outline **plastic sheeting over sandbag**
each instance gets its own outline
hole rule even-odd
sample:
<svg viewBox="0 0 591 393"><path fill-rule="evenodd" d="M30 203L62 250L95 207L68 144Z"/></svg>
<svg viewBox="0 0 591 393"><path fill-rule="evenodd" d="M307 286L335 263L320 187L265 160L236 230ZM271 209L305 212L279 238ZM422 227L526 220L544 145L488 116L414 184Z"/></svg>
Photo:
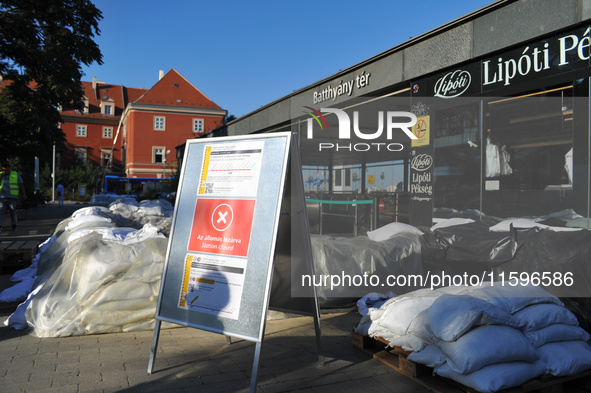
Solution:
<svg viewBox="0 0 591 393"><path fill-rule="evenodd" d="M149 329L153 327L156 303L168 240L152 228L146 228L143 232L151 234L139 241L128 243L106 240L101 232L92 231L66 244L61 263L51 269L52 273L44 282L43 287L31 301L25 313L27 321L34 329L33 334L39 337L52 337L117 332L141 329Z"/></svg>
<svg viewBox="0 0 591 393"><path fill-rule="evenodd" d="M170 232L174 208L172 204L164 199L152 200L146 200L139 202L128 198L116 200L109 205L109 214L106 215L119 227L129 227L140 228L147 224L157 227L159 231L168 236Z"/></svg>
<svg viewBox="0 0 591 393"><path fill-rule="evenodd" d="M27 326L33 327L33 334L42 337L50 337L149 329L153 327L156 303L168 239L160 232L160 228L149 223L141 224L148 217L155 217L162 222L167 219L169 228L172 214L172 205L166 201L145 202L141 204L134 201L128 204L118 200L114 209L98 206L86 207L78 210L70 217L59 223L52 237L42 245L30 268L24 270L17 276L28 278L26 291L22 291L22 299L35 288L27 299L7 321L7 325L16 329L22 329ZM125 221L140 229L129 227L118 227L116 223L122 216L112 210L129 210L137 211ZM142 205L147 208L144 213L138 213Z"/></svg>
<svg viewBox="0 0 591 393"><path fill-rule="evenodd" d="M354 305L359 298L370 292L375 291L375 286L371 286L369 275L385 277L389 275L406 275L423 273L421 258L421 236L416 233L403 232L382 241L374 241L365 236L350 238L334 237L318 235L311 235L311 240L315 273L311 282L316 288L319 301L322 306L342 305ZM406 292L416 288L393 287L389 288L397 293Z"/></svg>

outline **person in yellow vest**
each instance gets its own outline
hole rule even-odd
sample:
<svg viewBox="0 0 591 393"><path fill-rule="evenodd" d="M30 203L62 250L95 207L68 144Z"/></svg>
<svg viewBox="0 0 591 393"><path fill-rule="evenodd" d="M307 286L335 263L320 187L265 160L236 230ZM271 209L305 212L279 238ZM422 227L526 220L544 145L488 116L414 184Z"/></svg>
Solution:
<svg viewBox="0 0 591 393"><path fill-rule="evenodd" d="M9 160L2 163L2 170L0 173L0 233L2 230L2 226L4 219L4 213L6 209L10 212L11 217L12 229L17 230L18 223L17 220L17 213L16 211L19 194L26 200L26 193L24 188L23 181L19 173L16 171L11 170L11 165Z"/></svg>

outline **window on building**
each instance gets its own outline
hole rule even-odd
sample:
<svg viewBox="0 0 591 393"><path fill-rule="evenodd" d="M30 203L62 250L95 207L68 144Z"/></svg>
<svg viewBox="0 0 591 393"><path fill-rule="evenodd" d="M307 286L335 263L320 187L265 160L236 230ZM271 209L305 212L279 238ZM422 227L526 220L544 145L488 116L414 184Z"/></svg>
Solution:
<svg viewBox="0 0 591 393"><path fill-rule="evenodd" d="M83 100L84 104L84 108L81 110L76 110L76 112L84 114L88 114L89 112L89 99L86 97L84 97Z"/></svg>
<svg viewBox="0 0 591 393"><path fill-rule="evenodd" d="M103 167L108 167L111 159L111 151L113 151L109 148L101 148L101 166Z"/></svg>
<svg viewBox="0 0 591 393"><path fill-rule="evenodd" d="M75 149L75 157L77 162L82 165L86 165L87 157L87 147L85 146L76 146Z"/></svg>
<svg viewBox="0 0 591 393"><path fill-rule="evenodd" d="M163 116L155 116L154 119L154 130L165 130L165 117Z"/></svg>
<svg viewBox="0 0 591 393"><path fill-rule="evenodd" d="M164 154L165 148L163 147L153 147L153 163L163 163L164 161Z"/></svg>
<svg viewBox="0 0 591 393"><path fill-rule="evenodd" d="M110 116L114 115L114 100L108 97L109 96L104 96L100 103L100 106L101 114Z"/></svg>
<svg viewBox="0 0 591 393"><path fill-rule="evenodd" d="M79 137L87 137L87 125L77 125L76 128L76 136Z"/></svg>
<svg viewBox="0 0 591 393"><path fill-rule="evenodd" d="M113 127L103 127L103 138L112 139L113 137Z"/></svg>
<svg viewBox="0 0 591 393"><path fill-rule="evenodd" d="M334 183L337 187L342 185L342 170L340 169L335 169L335 172Z"/></svg>
<svg viewBox="0 0 591 393"><path fill-rule="evenodd" d="M193 119L193 132L197 133L201 133L204 132L204 119Z"/></svg>
<svg viewBox="0 0 591 393"><path fill-rule="evenodd" d="M575 143L578 137L574 116L575 99L574 86L570 84L566 86L556 86L514 97L491 99L485 107L487 120L483 151L485 171L483 203L483 211L487 214L502 217L545 215L559 211L574 208L577 202L573 191L577 188L576 175L573 179L573 159L580 151L584 156L588 154L584 147ZM585 191L586 185L580 186Z"/></svg>

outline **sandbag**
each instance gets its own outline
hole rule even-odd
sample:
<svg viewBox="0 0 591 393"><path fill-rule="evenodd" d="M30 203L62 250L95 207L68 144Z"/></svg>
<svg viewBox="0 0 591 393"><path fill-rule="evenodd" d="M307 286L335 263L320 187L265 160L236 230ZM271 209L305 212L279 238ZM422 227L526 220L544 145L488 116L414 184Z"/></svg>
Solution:
<svg viewBox="0 0 591 393"><path fill-rule="evenodd" d="M443 377L449 378L483 393L492 393L501 390L519 386L530 380L543 374L546 367L542 361L537 361L533 363L523 362L517 362L499 363L490 365L468 374L462 374L454 371L449 363L444 364L435 370L435 373Z"/></svg>
<svg viewBox="0 0 591 393"><path fill-rule="evenodd" d="M563 342L555 342L546 344L538 348L541 360L546 364L550 374L556 376L563 376L574 375L589 369L591 369L591 346L587 343L583 341L565 341Z"/></svg>
<svg viewBox="0 0 591 393"><path fill-rule="evenodd" d="M435 300L427 312L425 322L427 330L431 332L436 338L446 341L454 341L474 327L484 325L502 325L517 328L521 328L523 322L499 307L480 298L463 296L444 296Z"/></svg>
<svg viewBox="0 0 591 393"><path fill-rule="evenodd" d="M537 348L545 344L553 342L570 341L579 340L588 341L590 338L590 334L579 326L575 326L562 324L554 324L541 329L525 332L525 334L535 348Z"/></svg>
<svg viewBox="0 0 591 393"><path fill-rule="evenodd" d="M537 304L529 306L514 314L518 318L524 322L524 331L529 331L538 330L553 324L563 324L575 326L578 326L578 321L575 315L565 307L554 304Z"/></svg>
<svg viewBox="0 0 591 393"><path fill-rule="evenodd" d="M447 358L447 362L453 371L463 374L471 373L491 364L520 361L533 362L539 359L537 352L522 332L514 328L505 326L488 325L478 327L465 334L457 340L452 342L442 341L437 344Z"/></svg>

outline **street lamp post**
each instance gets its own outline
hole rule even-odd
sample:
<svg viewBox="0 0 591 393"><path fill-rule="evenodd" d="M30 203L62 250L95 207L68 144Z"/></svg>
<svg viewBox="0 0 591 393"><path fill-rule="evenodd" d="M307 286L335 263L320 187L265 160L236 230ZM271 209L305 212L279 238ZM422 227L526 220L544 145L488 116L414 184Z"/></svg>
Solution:
<svg viewBox="0 0 591 393"><path fill-rule="evenodd" d="M163 178L166 178L166 166L167 154L171 153L170 152L170 150L165 150L163 154Z"/></svg>

